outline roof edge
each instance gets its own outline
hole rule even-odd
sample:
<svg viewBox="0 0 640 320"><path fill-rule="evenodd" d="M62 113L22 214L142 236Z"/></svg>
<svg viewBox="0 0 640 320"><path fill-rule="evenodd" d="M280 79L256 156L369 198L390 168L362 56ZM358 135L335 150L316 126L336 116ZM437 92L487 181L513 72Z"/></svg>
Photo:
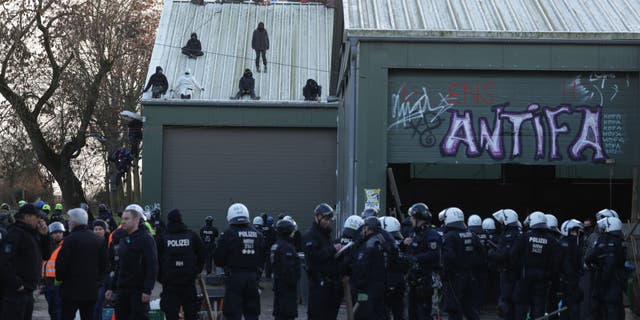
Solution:
<svg viewBox="0 0 640 320"><path fill-rule="evenodd" d="M339 106L339 102L315 102L293 101L264 101L242 100L237 101L231 100L200 100L164 99L142 99L141 104L146 107L151 106L174 106L178 108L183 106L196 107L254 107L258 108L263 107L288 108L302 108L317 109L328 108L333 109Z"/></svg>

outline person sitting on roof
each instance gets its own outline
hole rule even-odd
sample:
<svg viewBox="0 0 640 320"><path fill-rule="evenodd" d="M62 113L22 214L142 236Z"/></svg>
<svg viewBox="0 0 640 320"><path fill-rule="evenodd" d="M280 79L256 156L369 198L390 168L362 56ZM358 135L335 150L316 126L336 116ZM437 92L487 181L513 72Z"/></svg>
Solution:
<svg viewBox="0 0 640 320"><path fill-rule="evenodd" d="M143 93L147 92L151 88L152 90L152 98L159 98L167 92L168 88L168 82L166 77L163 73L163 69L158 65L156 68L156 73L151 76L147 84L147 85L143 91Z"/></svg>
<svg viewBox="0 0 640 320"><path fill-rule="evenodd" d="M178 79L175 88L171 91L177 91L180 95L180 99L191 99L194 87L204 92L204 90L191 74L190 69L186 69L185 74Z"/></svg>
<svg viewBox="0 0 640 320"><path fill-rule="evenodd" d="M245 69L243 76L239 82L239 90L235 97L233 96L229 98L236 101L245 95L250 95L251 99L256 100L261 99L255 95L255 80L252 73L250 69Z"/></svg>
<svg viewBox="0 0 640 320"><path fill-rule="evenodd" d="M321 88L316 81L312 79L308 79L305 86L303 88L303 94L305 98L305 101L320 101L321 92Z"/></svg>
<svg viewBox="0 0 640 320"><path fill-rule="evenodd" d="M182 54L188 55L187 56L191 59L195 59L198 57L203 55L203 53L200 40L198 40L196 32L192 32L190 38L185 47L182 47Z"/></svg>

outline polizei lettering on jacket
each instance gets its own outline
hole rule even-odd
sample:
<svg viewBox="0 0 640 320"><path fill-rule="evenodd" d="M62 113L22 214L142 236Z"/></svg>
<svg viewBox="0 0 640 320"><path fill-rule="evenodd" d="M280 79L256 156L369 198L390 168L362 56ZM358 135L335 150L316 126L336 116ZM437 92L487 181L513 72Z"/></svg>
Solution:
<svg viewBox="0 0 640 320"><path fill-rule="evenodd" d="M241 238L257 238L258 236L257 232L255 231L238 231L238 236Z"/></svg>
<svg viewBox="0 0 640 320"><path fill-rule="evenodd" d="M188 239L179 239L177 240L167 240L167 247L189 247L190 245L190 240Z"/></svg>
<svg viewBox="0 0 640 320"><path fill-rule="evenodd" d="M531 253L540 254L543 252L543 249L546 244L547 246L548 240L545 238L533 237L529 237L529 242L532 244L531 249Z"/></svg>

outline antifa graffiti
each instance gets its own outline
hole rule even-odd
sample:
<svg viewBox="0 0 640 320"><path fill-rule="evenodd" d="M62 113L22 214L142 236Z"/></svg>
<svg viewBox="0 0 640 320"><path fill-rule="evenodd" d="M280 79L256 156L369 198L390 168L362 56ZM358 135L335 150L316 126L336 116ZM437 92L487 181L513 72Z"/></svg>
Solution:
<svg viewBox="0 0 640 320"><path fill-rule="evenodd" d="M542 107L538 104L530 104L523 112L504 111L509 103L491 107L494 114L492 127L486 117L479 117L478 122L479 131L474 130L472 115L471 111L448 110L451 114L449 127L440 144L440 151L443 156L456 156L461 143L466 145L466 157L479 157L486 151L490 157L496 160L503 160L507 155L503 139L511 137L511 148L509 158L511 160L522 156L522 131L523 125L530 122L533 126L535 145L535 159L562 160L561 147L558 142L558 138L561 134L573 136L572 142L567 146L567 153L570 159L575 161L586 160L585 150L592 150L591 161L600 162L606 160L605 149L603 145L602 128L602 108L598 106L592 107L586 105L574 106L566 104L555 107ZM561 114L579 116L581 120L579 127L572 130L567 123L560 122L558 118ZM512 132L505 134L504 128L506 121L511 124Z"/></svg>

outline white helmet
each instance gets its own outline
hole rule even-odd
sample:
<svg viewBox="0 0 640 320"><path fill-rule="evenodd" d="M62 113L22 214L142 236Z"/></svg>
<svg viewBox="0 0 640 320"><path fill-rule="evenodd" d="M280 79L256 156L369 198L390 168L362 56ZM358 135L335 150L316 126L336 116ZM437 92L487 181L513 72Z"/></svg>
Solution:
<svg viewBox="0 0 640 320"><path fill-rule="evenodd" d="M345 237L349 238L353 238L355 234L361 227L364 223L364 219L358 215L350 215L345 221L343 227L342 235Z"/></svg>
<svg viewBox="0 0 640 320"><path fill-rule="evenodd" d="M518 223L518 216L516 212L514 210L510 209L502 209L497 211L492 215L494 219L506 226L509 225L517 225Z"/></svg>
<svg viewBox="0 0 640 320"><path fill-rule="evenodd" d="M136 204L131 204L127 206L124 211L131 211L136 213L140 218L144 220L145 219L144 212L143 208L140 205Z"/></svg>
<svg viewBox="0 0 640 320"><path fill-rule="evenodd" d="M573 228L578 228L582 229L583 227L583 223L576 219L571 219L566 221L561 225L560 232L565 237L569 235L570 230L575 229Z"/></svg>
<svg viewBox="0 0 640 320"><path fill-rule="evenodd" d="M229 224L249 224L249 212L246 206L240 203L233 203L228 209L227 216L227 220Z"/></svg>
<svg viewBox="0 0 640 320"><path fill-rule="evenodd" d="M144 221L149 221L151 218L151 211L145 211L143 217Z"/></svg>
<svg viewBox="0 0 640 320"><path fill-rule="evenodd" d="M556 217L554 215L550 214L545 214L545 216L547 224L548 229L556 232L560 232L560 230L558 228L558 221Z"/></svg>
<svg viewBox="0 0 640 320"><path fill-rule="evenodd" d="M297 230L297 225L296 221L290 216L288 215L282 218L284 219L281 220L286 220L290 222L294 225L294 230Z"/></svg>
<svg viewBox="0 0 640 320"><path fill-rule="evenodd" d="M610 209L601 209L596 215L596 220L598 220L598 221L606 217L612 217L619 218L619 217L618 213L614 210Z"/></svg>
<svg viewBox="0 0 640 320"><path fill-rule="evenodd" d="M439 216L442 215L444 216L444 223L445 225L449 225L457 222L461 222L464 223L464 214L462 210L456 207L450 207L440 212Z"/></svg>
<svg viewBox="0 0 640 320"><path fill-rule="evenodd" d="M400 232L401 228L401 224L400 224L399 220L394 217L388 216L384 216L379 218L380 224L381 222L382 229L388 232L392 236L396 239L402 239L402 236Z"/></svg>
<svg viewBox="0 0 640 320"><path fill-rule="evenodd" d="M258 216L256 218L255 216L252 222L253 225L263 226L264 225L264 221L263 221L262 217Z"/></svg>
<svg viewBox="0 0 640 320"><path fill-rule="evenodd" d="M495 221L491 218L487 218L482 221L482 229L486 231L487 230L496 230L496 228Z"/></svg>
<svg viewBox="0 0 640 320"><path fill-rule="evenodd" d="M547 220L545 214L539 211L534 211L536 212L531 213L528 218L529 220L529 227L532 229L548 229L547 222Z"/></svg>
<svg viewBox="0 0 640 320"><path fill-rule="evenodd" d="M622 223L620 219L616 217L606 217L597 221L598 226L605 232L609 232L620 231L622 230Z"/></svg>
<svg viewBox="0 0 640 320"><path fill-rule="evenodd" d="M48 227L48 229L49 233L60 232L64 232L66 231L64 225L60 222L52 222Z"/></svg>
<svg viewBox="0 0 640 320"><path fill-rule="evenodd" d="M438 220L440 221L444 221L445 219L445 211L447 210L441 210L443 211L439 212L438 216Z"/></svg>
<svg viewBox="0 0 640 320"><path fill-rule="evenodd" d="M482 221L481 217L475 214L470 216L469 217L467 223L468 227L481 227L482 225Z"/></svg>

